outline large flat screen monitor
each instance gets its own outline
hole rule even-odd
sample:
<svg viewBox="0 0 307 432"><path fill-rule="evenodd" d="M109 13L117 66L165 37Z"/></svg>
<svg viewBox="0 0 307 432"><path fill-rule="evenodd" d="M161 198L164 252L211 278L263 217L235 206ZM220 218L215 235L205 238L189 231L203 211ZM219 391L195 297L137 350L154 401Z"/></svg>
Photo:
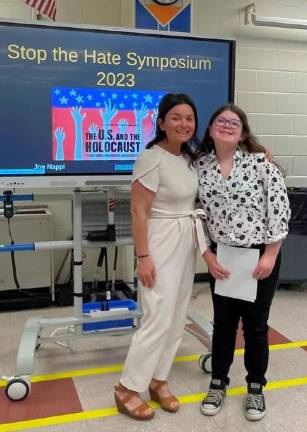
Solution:
<svg viewBox="0 0 307 432"><path fill-rule="evenodd" d="M66 27L7 22L1 22L0 27L0 99L1 103L0 130L1 155L0 160L0 188L19 187L82 186L129 180L136 157L154 135L159 101L166 92L187 93L195 102L199 113L200 125L199 132L203 133L210 114L218 106L233 99L234 75L234 42L158 32L152 33L113 29Z"/></svg>

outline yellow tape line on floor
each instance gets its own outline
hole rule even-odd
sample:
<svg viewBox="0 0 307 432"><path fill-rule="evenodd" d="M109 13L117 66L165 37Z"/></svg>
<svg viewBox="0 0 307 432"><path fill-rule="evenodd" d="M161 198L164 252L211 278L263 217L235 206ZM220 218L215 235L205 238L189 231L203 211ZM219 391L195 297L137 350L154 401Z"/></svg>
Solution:
<svg viewBox="0 0 307 432"><path fill-rule="evenodd" d="M0 424L0 432L11 432L30 429L71 423L75 422L114 416L119 413L115 407L106 408L81 412L78 413L55 416L45 418L22 421L12 423ZM302 377L300 378L295 378L286 380L282 380L268 383L264 391L307 385L307 377ZM197 394L177 396L181 404L189 404L201 402L205 394L203 393ZM246 392L246 387L227 388L227 396L233 396L243 394ZM159 406L154 402L150 402L150 404L153 408L157 408Z"/></svg>
<svg viewBox="0 0 307 432"><path fill-rule="evenodd" d="M75 370L63 372L58 372L50 374L38 375L31 377L31 383L37 382L50 381L54 380L63 379L86 376L97 375L101 375L111 373L121 372L124 364L116 364L98 368L92 368L81 370ZM295 341L297 342L292 342L280 344L270 345L270 351L287 349L296 348L307 346L307 341ZM181 356L177 356L174 361L174 363L191 362L199 360L200 354L193 354L195 355ZM239 356L244 354L244 349L235 349L235 355ZM0 380L0 387L4 387L7 385L7 381L3 380Z"/></svg>
<svg viewBox="0 0 307 432"><path fill-rule="evenodd" d="M31 377L31 382L38 382L55 380L62 379L78 377L105 374L119 372L123 369L123 364L115 364L109 366L98 368L92 368L81 370L74 370L62 372L58 372L50 374L38 375ZM0 380L0 387L6 386L7 382L3 380Z"/></svg>

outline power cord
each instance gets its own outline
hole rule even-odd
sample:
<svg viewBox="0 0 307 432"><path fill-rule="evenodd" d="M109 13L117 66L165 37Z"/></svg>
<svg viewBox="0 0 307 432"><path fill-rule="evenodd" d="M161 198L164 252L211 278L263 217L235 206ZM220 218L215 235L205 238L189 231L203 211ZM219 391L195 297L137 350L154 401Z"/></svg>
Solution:
<svg viewBox="0 0 307 432"><path fill-rule="evenodd" d="M8 222L8 230L11 242L11 246L15 244L12 236L10 223L10 219L14 216L14 212L13 193L10 191L6 191L2 194L4 195L3 206L4 217L6 217ZM28 296L32 296L32 293L28 293L28 292L21 289L20 286L18 279L15 258L15 251L10 251L12 267L13 272L13 276L16 288L18 291Z"/></svg>

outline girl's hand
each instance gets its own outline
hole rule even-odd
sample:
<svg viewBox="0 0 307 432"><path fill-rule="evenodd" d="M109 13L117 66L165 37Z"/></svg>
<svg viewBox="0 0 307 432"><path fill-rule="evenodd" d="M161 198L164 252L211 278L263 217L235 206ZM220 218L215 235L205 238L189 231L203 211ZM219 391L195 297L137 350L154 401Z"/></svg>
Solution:
<svg viewBox="0 0 307 432"><path fill-rule="evenodd" d="M139 280L144 287L152 288L155 282L156 278L156 271L155 266L151 257L149 256L138 259L137 270L137 275Z"/></svg>
<svg viewBox="0 0 307 432"><path fill-rule="evenodd" d="M208 248L202 255L207 264L208 268L209 271L214 278L223 280L228 278L230 274L230 272L219 264L217 260L216 254L214 253Z"/></svg>
<svg viewBox="0 0 307 432"><path fill-rule="evenodd" d="M269 277L274 267L276 259L275 255L264 252L264 253L260 258L256 268L253 274L253 277L258 280L261 280L266 278Z"/></svg>

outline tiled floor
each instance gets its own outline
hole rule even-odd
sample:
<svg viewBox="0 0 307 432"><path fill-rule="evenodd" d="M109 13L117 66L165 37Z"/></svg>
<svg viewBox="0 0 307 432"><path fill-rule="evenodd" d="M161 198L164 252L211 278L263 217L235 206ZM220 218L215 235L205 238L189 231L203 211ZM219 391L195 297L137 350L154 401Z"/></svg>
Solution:
<svg viewBox="0 0 307 432"><path fill-rule="evenodd" d="M158 408L154 419L149 422L137 422L117 413L113 398L113 387L119 380L119 366L123 363L132 333L121 336L89 338L73 342L68 349L55 344L41 346L36 353L31 393L24 401L14 402L7 400L4 394L4 382L2 382L0 398L0 432L21 430L54 432L63 431L97 432L148 431L231 432L260 431L277 432L287 430L294 432L303 432L307 431L306 420L307 396L307 313L307 291L294 290L277 290L271 312L270 325L270 341L271 347L270 364L267 376L266 398L268 409L267 415L261 422L251 423L244 419L241 405L245 387L242 351L242 336L238 335L236 356L231 371L231 382L224 408L217 416L210 418L203 416L199 410L199 403L208 385L209 377L198 366L198 356L207 351L196 338L188 333L185 334L170 376L171 388L183 404L178 414L168 414ZM54 317L72 315L72 308L51 308L47 309L5 313L0 314L0 375L13 376L20 335L27 319L32 316ZM191 308L202 314L208 319L212 319L212 307L208 288L205 284L197 297L191 300ZM56 372L60 373L68 372L62 379L55 376Z"/></svg>

